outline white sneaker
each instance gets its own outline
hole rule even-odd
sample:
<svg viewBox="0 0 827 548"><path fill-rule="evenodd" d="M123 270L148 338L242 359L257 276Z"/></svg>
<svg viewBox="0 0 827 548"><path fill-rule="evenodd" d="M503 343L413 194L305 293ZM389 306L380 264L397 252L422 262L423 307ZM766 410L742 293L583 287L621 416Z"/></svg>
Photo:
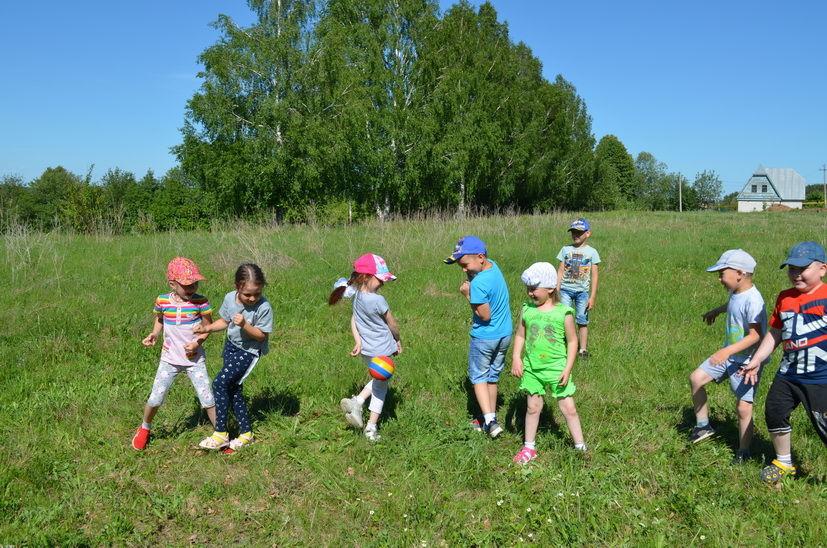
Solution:
<svg viewBox="0 0 827 548"><path fill-rule="evenodd" d="M362 429L364 425L362 417L362 405L358 403L355 396L349 398L345 398L340 401L340 407L345 413L345 418L348 423L355 428Z"/></svg>
<svg viewBox="0 0 827 548"><path fill-rule="evenodd" d="M378 430L375 426L374 428L366 427L364 433L367 439L374 442L379 440L381 437L378 432Z"/></svg>

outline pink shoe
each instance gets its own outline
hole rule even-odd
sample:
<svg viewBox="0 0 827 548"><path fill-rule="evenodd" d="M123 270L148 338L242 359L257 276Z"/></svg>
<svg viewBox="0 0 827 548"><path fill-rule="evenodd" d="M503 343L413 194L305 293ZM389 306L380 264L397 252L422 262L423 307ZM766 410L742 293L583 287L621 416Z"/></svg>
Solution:
<svg viewBox="0 0 827 548"><path fill-rule="evenodd" d="M133 448L137 450L144 450L147 444L150 433L150 431L142 426L140 426L133 438L132 443Z"/></svg>
<svg viewBox="0 0 827 548"><path fill-rule="evenodd" d="M513 462L522 464L526 464L531 461L537 458L537 451L524 446L513 458Z"/></svg>

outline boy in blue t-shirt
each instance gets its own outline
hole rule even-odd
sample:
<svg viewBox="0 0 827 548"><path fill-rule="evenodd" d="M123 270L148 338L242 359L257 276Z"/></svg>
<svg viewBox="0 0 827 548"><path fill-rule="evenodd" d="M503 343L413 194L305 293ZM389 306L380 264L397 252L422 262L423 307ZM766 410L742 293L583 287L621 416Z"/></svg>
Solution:
<svg viewBox="0 0 827 548"><path fill-rule="evenodd" d="M469 279L460 285L460 292L469 302L472 312L471 338L469 348L468 374L482 414L472 421L473 426L495 438L503 432L496 419L497 385L512 335L512 322L507 285L497 264L487 257L487 248L481 239L469 235L459 240L452 254L443 261L447 264L457 263Z"/></svg>

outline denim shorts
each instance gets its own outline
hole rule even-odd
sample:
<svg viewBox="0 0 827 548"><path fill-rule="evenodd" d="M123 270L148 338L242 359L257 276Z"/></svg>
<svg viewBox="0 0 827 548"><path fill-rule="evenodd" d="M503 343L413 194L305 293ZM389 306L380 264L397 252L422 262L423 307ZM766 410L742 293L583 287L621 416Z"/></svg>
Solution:
<svg viewBox="0 0 827 548"><path fill-rule="evenodd" d="M561 288L560 291L560 301L563 305L573 307L575 310L575 320L577 325L588 325L589 321L588 316L587 303L589 299L589 292L569 290Z"/></svg>
<svg viewBox="0 0 827 548"><path fill-rule="evenodd" d="M750 385L746 384L743 376L737 375L738 370L749 362L740 357L730 357L726 362L720 365L712 365L708 359L698 367L713 378L716 383L720 383L728 379L732 393L740 400L750 403L754 403L754 394L760 380L760 373L755 385Z"/></svg>
<svg viewBox="0 0 827 548"><path fill-rule="evenodd" d="M505 364L506 355L511 341L511 335L497 339L484 339L471 337L469 348L468 375L472 384L497 383Z"/></svg>

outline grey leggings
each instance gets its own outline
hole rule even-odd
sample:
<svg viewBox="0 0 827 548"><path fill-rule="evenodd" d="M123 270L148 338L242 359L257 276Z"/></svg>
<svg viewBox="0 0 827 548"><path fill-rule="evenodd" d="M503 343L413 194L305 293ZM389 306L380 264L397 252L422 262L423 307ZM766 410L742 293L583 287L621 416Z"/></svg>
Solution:
<svg viewBox="0 0 827 548"><path fill-rule="evenodd" d="M186 372L192 383L202 407L207 408L213 407L215 403L205 363L189 366L174 365L161 360L154 380L151 393L147 402L151 407L160 407L164 401L167 393L175 378L180 372Z"/></svg>

